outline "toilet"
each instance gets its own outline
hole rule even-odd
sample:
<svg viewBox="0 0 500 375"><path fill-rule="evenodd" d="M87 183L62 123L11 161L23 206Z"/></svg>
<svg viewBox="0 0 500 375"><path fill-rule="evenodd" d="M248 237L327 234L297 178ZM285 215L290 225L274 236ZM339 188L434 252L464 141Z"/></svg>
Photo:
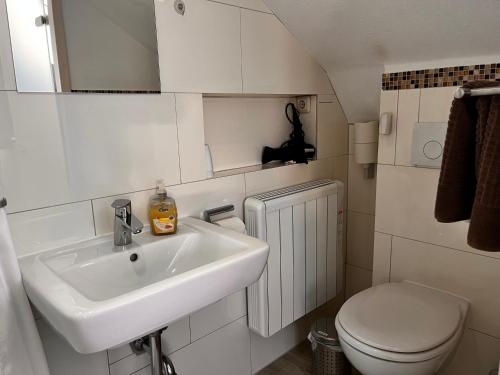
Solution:
<svg viewBox="0 0 500 375"><path fill-rule="evenodd" d="M408 281L378 285L358 293L345 302L336 317L335 324L342 349L352 365L364 375L426 375L435 374L452 355L462 336L469 307L469 302L457 296Z"/></svg>

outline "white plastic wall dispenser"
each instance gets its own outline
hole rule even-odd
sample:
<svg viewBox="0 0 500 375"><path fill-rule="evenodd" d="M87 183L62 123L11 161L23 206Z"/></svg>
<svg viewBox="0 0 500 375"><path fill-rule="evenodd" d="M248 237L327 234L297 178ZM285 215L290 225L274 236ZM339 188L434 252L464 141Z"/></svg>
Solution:
<svg viewBox="0 0 500 375"><path fill-rule="evenodd" d="M354 126L354 155L356 163L363 165L365 178L372 178L374 173L374 165L377 161L378 147L378 121L369 121L371 122L355 123Z"/></svg>
<svg viewBox="0 0 500 375"><path fill-rule="evenodd" d="M384 135L389 135L392 131L392 113L388 112L385 112L381 114L379 124L379 134Z"/></svg>

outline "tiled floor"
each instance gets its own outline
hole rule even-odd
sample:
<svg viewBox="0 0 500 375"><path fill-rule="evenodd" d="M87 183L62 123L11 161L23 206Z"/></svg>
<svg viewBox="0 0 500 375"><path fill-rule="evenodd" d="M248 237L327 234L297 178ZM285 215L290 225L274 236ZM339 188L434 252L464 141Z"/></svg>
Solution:
<svg viewBox="0 0 500 375"><path fill-rule="evenodd" d="M295 348L281 357L258 373L257 375L312 375L311 369L312 363L310 342L306 340Z"/></svg>

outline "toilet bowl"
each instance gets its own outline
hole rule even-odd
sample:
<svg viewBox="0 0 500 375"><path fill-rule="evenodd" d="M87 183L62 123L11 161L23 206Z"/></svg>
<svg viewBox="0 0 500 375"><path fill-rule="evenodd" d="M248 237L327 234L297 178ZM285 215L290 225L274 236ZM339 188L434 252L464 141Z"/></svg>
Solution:
<svg viewBox="0 0 500 375"><path fill-rule="evenodd" d="M469 307L469 303L464 299L448 293L407 281L379 285L360 292L345 302L336 317L335 324L342 349L353 366L364 375L426 375L435 374L452 355L462 336Z"/></svg>

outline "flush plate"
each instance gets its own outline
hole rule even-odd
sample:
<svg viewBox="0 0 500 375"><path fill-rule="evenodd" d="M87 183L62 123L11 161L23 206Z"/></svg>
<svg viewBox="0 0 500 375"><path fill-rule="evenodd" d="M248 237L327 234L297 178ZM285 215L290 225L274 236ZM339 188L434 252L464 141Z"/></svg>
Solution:
<svg viewBox="0 0 500 375"><path fill-rule="evenodd" d="M447 123L416 123L413 130L412 149L412 155L411 162L415 167L440 168L443 154L447 128Z"/></svg>

